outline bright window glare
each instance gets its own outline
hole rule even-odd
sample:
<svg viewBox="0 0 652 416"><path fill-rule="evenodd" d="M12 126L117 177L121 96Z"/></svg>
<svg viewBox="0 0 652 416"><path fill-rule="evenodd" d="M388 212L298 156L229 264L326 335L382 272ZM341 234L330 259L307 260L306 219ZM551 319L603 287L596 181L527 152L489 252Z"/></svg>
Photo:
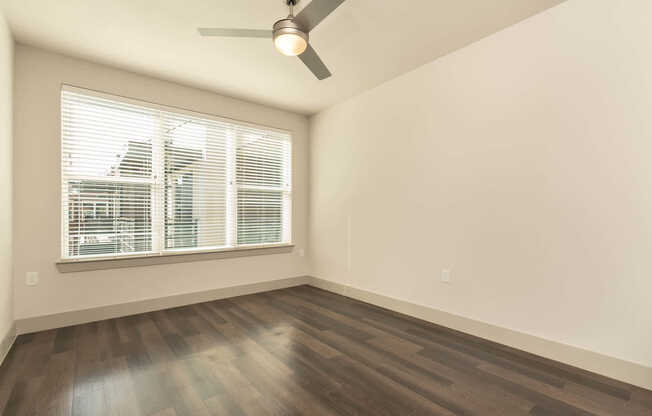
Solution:
<svg viewBox="0 0 652 416"><path fill-rule="evenodd" d="M63 125L64 140L71 144L64 149L64 158L68 165L68 171L72 174L91 176L116 176L114 169L116 165L127 150L129 141L149 143L156 134L158 126L157 119L151 115L89 103L72 103L67 109L70 119L83 121L92 127L87 130L81 130L72 126ZM102 146L97 145L98 138L102 138Z"/></svg>

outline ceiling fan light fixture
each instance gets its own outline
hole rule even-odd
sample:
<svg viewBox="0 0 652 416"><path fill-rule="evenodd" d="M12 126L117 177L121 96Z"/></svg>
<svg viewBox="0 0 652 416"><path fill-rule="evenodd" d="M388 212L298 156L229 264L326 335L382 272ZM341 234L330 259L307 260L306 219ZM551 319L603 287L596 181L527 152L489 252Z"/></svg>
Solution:
<svg viewBox="0 0 652 416"><path fill-rule="evenodd" d="M306 49L308 45L308 34L302 31L294 22L292 18L288 18L279 21L274 24L273 35L274 44L278 51L287 56L296 56L302 54Z"/></svg>
<svg viewBox="0 0 652 416"><path fill-rule="evenodd" d="M305 39L299 35L295 34L282 34L275 37L274 42L277 49L283 54L287 56L295 56L299 55L305 51L307 47L307 43Z"/></svg>
<svg viewBox="0 0 652 416"><path fill-rule="evenodd" d="M318 80L323 80L333 75L310 44L309 39L309 33L326 17L346 0L313 0L295 16L294 8L300 0L284 0L289 9L289 14L286 18L276 21L272 30L228 28L197 28L201 36L208 36L254 38L272 38L277 50L285 56L297 56Z"/></svg>

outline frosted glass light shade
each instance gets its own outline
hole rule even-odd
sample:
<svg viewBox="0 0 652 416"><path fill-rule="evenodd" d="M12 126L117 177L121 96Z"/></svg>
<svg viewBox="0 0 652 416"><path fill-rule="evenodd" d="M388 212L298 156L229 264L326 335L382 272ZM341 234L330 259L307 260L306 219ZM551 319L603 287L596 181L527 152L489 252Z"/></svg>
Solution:
<svg viewBox="0 0 652 416"><path fill-rule="evenodd" d="M279 34L281 35L276 36L274 40L275 46L281 53L287 56L295 56L299 55L305 51L307 47L307 42L304 38L297 34L291 33Z"/></svg>

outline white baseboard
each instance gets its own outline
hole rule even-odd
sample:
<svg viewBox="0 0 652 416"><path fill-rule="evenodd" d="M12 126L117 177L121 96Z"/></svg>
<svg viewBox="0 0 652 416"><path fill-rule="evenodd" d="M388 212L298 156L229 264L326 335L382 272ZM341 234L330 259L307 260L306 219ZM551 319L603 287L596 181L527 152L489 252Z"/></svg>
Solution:
<svg viewBox="0 0 652 416"><path fill-rule="evenodd" d="M21 334L148 312L226 298L262 292L307 284L440 325L501 344L641 387L652 390L652 368L639 364L513 330L452 314L429 307L390 297L369 291L309 276L302 276L290 278L230 287L206 291L127 303L16 320L14 327L6 337L0 340L0 357L4 357L15 339L15 334Z"/></svg>
<svg viewBox="0 0 652 416"><path fill-rule="evenodd" d="M0 338L0 366L3 363L16 338L16 328L14 323L2 338Z"/></svg>
<svg viewBox="0 0 652 416"><path fill-rule="evenodd" d="M452 314L429 307L390 297L365 290L313 277L310 284L316 287L427 321L462 332L569 365L644 388L652 390L652 368L636 363L605 355L588 350L475 320Z"/></svg>
<svg viewBox="0 0 652 416"><path fill-rule="evenodd" d="M144 300L81 310L27 318L15 320L16 334L22 334L103 320L193 304L232 297L268 291L306 284L312 280L308 275L290 278L229 287L206 291L170 296L162 298Z"/></svg>

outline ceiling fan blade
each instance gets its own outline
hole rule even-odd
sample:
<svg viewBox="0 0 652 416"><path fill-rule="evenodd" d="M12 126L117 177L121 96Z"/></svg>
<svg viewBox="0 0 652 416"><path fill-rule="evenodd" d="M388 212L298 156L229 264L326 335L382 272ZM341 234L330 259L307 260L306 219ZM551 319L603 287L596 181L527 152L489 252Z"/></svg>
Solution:
<svg viewBox="0 0 652 416"><path fill-rule="evenodd" d="M303 29L308 32L312 30L316 26L326 17L346 0L312 0L295 18L295 22Z"/></svg>
<svg viewBox="0 0 652 416"><path fill-rule="evenodd" d="M313 49L309 43L306 50L302 54L298 56L301 60L320 81L331 76L331 73L320 58L314 49Z"/></svg>
<svg viewBox="0 0 652 416"><path fill-rule="evenodd" d="M273 31L269 30L245 29L221 28L198 28L198 32L203 36L235 37L256 38L272 38Z"/></svg>

